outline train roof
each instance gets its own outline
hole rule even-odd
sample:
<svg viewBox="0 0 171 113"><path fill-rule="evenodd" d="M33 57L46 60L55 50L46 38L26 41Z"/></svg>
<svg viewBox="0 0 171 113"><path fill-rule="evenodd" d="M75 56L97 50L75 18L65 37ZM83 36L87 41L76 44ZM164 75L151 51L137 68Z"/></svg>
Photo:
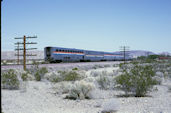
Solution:
<svg viewBox="0 0 171 113"><path fill-rule="evenodd" d="M118 54L119 56L119 53L113 52L108 52L102 51L88 50L80 49L72 48L58 47L57 47L48 46L44 48L50 47L51 48L61 49L65 49L76 50L83 51L96 52L102 52L106 54Z"/></svg>

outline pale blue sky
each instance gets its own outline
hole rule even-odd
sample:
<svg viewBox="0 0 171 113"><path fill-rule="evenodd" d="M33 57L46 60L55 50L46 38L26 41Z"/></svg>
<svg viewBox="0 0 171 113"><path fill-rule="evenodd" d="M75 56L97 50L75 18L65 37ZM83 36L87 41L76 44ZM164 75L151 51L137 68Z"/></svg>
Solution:
<svg viewBox="0 0 171 113"><path fill-rule="evenodd" d="M27 41L35 41L39 43L35 46L31 47L37 47L40 51L46 46L52 46L82 49L104 51L118 51L120 46L124 45L129 46L131 50L147 50L152 51L156 53L166 51L171 52L171 0L3 0L2 5L2 14L1 18L2 20L2 51L10 50L14 50L14 44L12 44L18 40L14 40L14 37L20 37L24 35L29 36L37 35L38 39L30 39Z"/></svg>

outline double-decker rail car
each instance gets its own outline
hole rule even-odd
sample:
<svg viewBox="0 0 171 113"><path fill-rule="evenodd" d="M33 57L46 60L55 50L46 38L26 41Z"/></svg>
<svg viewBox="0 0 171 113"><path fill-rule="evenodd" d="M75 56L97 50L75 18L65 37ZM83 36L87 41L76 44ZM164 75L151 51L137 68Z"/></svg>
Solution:
<svg viewBox="0 0 171 113"><path fill-rule="evenodd" d="M123 55L110 52L94 51L79 49L68 48L56 47L45 47L44 50L45 61L54 62L74 62L91 61L110 61L119 60L123 60Z"/></svg>

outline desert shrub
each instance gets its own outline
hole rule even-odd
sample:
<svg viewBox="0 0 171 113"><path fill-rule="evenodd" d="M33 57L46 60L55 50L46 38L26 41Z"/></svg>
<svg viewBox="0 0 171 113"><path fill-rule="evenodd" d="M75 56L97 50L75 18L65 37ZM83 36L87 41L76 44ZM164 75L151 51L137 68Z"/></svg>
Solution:
<svg viewBox="0 0 171 113"><path fill-rule="evenodd" d="M83 99L90 99L90 95L89 97L90 91L92 91L94 89L94 85L91 83L86 82L82 80L83 81L76 81L71 88L68 95L67 94L66 99L74 99L74 100L78 99L82 100Z"/></svg>
<svg viewBox="0 0 171 113"><path fill-rule="evenodd" d="M60 75L60 73L53 71L48 73L47 72L44 76L44 79L46 79L52 82L59 82L61 80Z"/></svg>
<svg viewBox="0 0 171 113"><path fill-rule="evenodd" d="M1 78L1 80L2 88L7 89L19 89L19 85L20 85L19 79L16 72L12 69L11 69L6 72L2 73Z"/></svg>
<svg viewBox="0 0 171 113"><path fill-rule="evenodd" d="M20 76L23 81L34 80L35 80L35 79L34 75L30 74L28 70L25 71L17 70L16 71Z"/></svg>
<svg viewBox="0 0 171 113"><path fill-rule="evenodd" d="M94 69L103 68L105 66L98 65L94 65L92 68Z"/></svg>
<svg viewBox="0 0 171 113"><path fill-rule="evenodd" d="M67 81L63 81L58 83L53 85L53 90L54 88L55 93L60 94L70 93L69 92L72 86L72 83Z"/></svg>
<svg viewBox="0 0 171 113"><path fill-rule="evenodd" d="M61 80L59 81L73 81L82 79L83 76L77 71L72 71L74 70L70 71L58 71L59 74L60 72Z"/></svg>
<svg viewBox="0 0 171 113"><path fill-rule="evenodd" d="M81 78L79 74L75 71L70 71L64 75L64 81L71 81L80 80Z"/></svg>
<svg viewBox="0 0 171 113"><path fill-rule="evenodd" d="M153 85L156 85L157 83L157 82L153 77L155 76L155 72L153 70L152 66L146 65L142 65L135 63L129 71L128 70L124 70L123 72L124 73L120 75L115 78L116 82L116 85L117 83L119 89L123 90L126 94L127 96L129 92L130 93L131 93L137 97L146 96L144 95L148 92L146 91L150 91L151 88L152 90Z"/></svg>
<svg viewBox="0 0 171 113"><path fill-rule="evenodd" d="M2 64L3 65L7 65L7 61L6 60L2 61L1 65Z"/></svg>
<svg viewBox="0 0 171 113"><path fill-rule="evenodd" d="M33 74L36 80L37 81L41 81L41 80L44 76L47 72L48 74L48 69L45 67L43 67L39 68L37 64L36 65L32 67L28 70L27 71L28 73Z"/></svg>
<svg viewBox="0 0 171 113"><path fill-rule="evenodd" d="M120 65L118 64L113 64L113 67L118 67Z"/></svg>
<svg viewBox="0 0 171 113"><path fill-rule="evenodd" d="M50 81L53 82L69 81L74 81L83 79L84 75L84 73L79 71L75 71L71 70L73 71L61 71L55 72L47 73L44 78L45 78Z"/></svg>
<svg viewBox="0 0 171 113"><path fill-rule="evenodd" d="M45 67L43 67L39 69L39 72L44 75L46 73L48 73L48 69Z"/></svg>
<svg viewBox="0 0 171 113"><path fill-rule="evenodd" d="M54 76L52 80L50 81L53 82L60 82L60 77L58 76Z"/></svg>
<svg viewBox="0 0 171 113"><path fill-rule="evenodd" d="M106 76L101 75L99 76L101 77L97 78L97 82L98 84L100 89L104 89L107 90L108 89L110 85L110 81L108 77Z"/></svg>
<svg viewBox="0 0 171 113"><path fill-rule="evenodd" d="M119 69L115 70L113 70L113 75L116 76L119 74Z"/></svg>
<svg viewBox="0 0 171 113"><path fill-rule="evenodd" d="M78 68L76 67L71 70L78 70Z"/></svg>
<svg viewBox="0 0 171 113"><path fill-rule="evenodd" d="M36 81L41 81L41 76L39 72L38 71L34 74Z"/></svg>
<svg viewBox="0 0 171 113"><path fill-rule="evenodd" d="M37 62L33 61L32 66L29 68L25 70L30 74L34 75L39 69L39 64Z"/></svg>
<svg viewBox="0 0 171 113"><path fill-rule="evenodd" d="M110 65L109 64L105 64L104 67L110 67Z"/></svg>
<svg viewBox="0 0 171 113"><path fill-rule="evenodd" d="M94 70L90 72L90 76L95 77L99 76L99 72L98 71L94 71Z"/></svg>
<svg viewBox="0 0 171 113"><path fill-rule="evenodd" d="M114 85L114 81L113 77L109 76L107 72L105 71L103 71L99 76L98 78L97 76L97 80L96 78L98 85L98 87L101 89L107 90L108 89L113 89Z"/></svg>
<svg viewBox="0 0 171 113"><path fill-rule="evenodd" d="M28 73L23 73L22 72L21 77L23 81L27 81L28 77Z"/></svg>
<svg viewBox="0 0 171 113"><path fill-rule="evenodd" d="M119 70L120 72L129 71L132 66L132 63L127 64L129 63L120 63L119 66Z"/></svg>
<svg viewBox="0 0 171 113"><path fill-rule="evenodd" d="M168 88L168 92L171 92L171 85L169 85Z"/></svg>
<svg viewBox="0 0 171 113"><path fill-rule="evenodd" d="M116 113L119 109L119 102L117 100L113 98L114 99L111 99L108 101L104 103L102 112L100 113Z"/></svg>
<svg viewBox="0 0 171 113"><path fill-rule="evenodd" d="M95 84L98 88L106 90L108 89L112 89L114 86L113 73L107 73L107 71L101 71L103 72L97 71L91 71L90 73L90 77L89 77L91 81L93 81L94 83L93 78L95 79ZM88 80L87 78L86 80Z"/></svg>

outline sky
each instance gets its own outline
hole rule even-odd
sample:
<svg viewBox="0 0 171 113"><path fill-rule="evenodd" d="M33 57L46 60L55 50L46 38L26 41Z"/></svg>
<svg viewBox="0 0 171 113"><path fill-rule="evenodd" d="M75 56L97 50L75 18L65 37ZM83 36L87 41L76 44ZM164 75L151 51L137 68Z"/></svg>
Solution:
<svg viewBox="0 0 171 113"><path fill-rule="evenodd" d="M1 49L3 51L13 51L15 47L14 43L23 40L18 40L14 39L15 37L32 36L37 36L37 39L28 39L27 42L36 42L39 44L33 45L27 45L27 48L32 48L36 47L40 50L43 50L45 46L50 46L72 48L91 50L102 51L109 51L107 52L119 51L121 46L129 46L129 50L146 50L151 51L156 53L165 52L171 52L171 0L3 0L1 8L1 34L2 32Z"/></svg>

